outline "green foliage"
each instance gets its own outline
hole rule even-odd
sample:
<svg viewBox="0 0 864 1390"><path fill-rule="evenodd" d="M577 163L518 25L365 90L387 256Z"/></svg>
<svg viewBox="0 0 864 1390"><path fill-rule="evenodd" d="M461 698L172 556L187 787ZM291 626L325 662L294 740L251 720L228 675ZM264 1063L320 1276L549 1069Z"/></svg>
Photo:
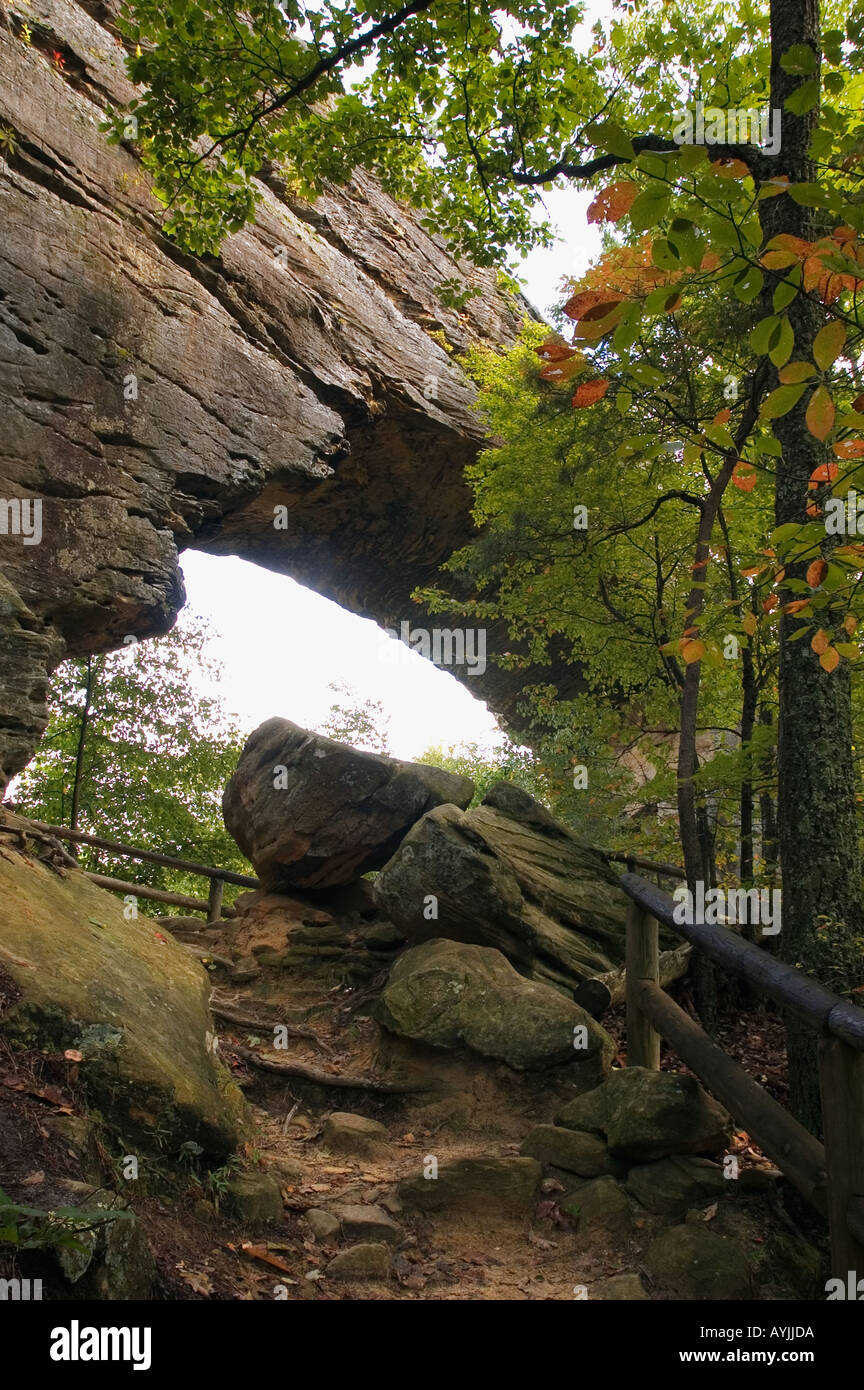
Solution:
<svg viewBox="0 0 864 1390"><path fill-rule="evenodd" d="M331 681L329 688L338 698L331 704L327 717L319 727L319 731L330 738L355 748L385 754L389 754L389 718L386 714L382 703L368 698L359 703L357 693L347 685Z"/></svg>
<svg viewBox="0 0 864 1390"><path fill-rule="evenodd" d="M118 1220L133 1220L134 1213L123 1209L99 1206L93 1209L62 1207L52 1210L31 1207L12 1202L0 1187L0 1248L7 1246L17 1250L51 1250L70 1249L86 1254L88 1248L81 1237L92 1233L100 1227Z"/></svg>
<svg viewBox="0 0 864 1390"><path fill-rule="evenodd" d="M79 830L178 857L248 873L250 868L224 827L221 812L221 794L239 759L243 736L216 698L200 693L193 683L193 672L215 684L220 671L203 656L208 630L200 620L187 617L167 635L91 661L92 707L85 737ZM19 783L15 803L22 813L53 824L68 825L88 676L88 662L72 660L57 669L50 696L51 717L45 737ZM82 846L79 859L85 869L198 896L206 896L202 878Z"/></svg>
<svg viewBox="0 0 864 1390"><path fill-rule="evenodd" d="M551 807L553 791L546 772L535 753L506 738L500 747L488 747L475 743L462 744L450 747L446 750L439 746L429 748L416 760L420 763L437 767L472 779L476 785L472 806L480 803L494 782L505 780L516 784L543 803Z"/></svg>

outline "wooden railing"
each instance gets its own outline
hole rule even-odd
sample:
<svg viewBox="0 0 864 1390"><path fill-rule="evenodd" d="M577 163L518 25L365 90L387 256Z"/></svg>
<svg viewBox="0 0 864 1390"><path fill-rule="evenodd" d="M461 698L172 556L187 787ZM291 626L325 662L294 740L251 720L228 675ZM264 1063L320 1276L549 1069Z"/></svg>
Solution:
<svg viewBox="0 0 864 1390"><path fill-rule="evenodd" d="M691 924L674 921L672 897L630 871L620 876L620 885L631 901L627 921L626 966L627 1065L659 1069L661 1036L813 1206L829 1220L833 1274L846 1281L849 1270L864 1278L864 1012L732 931L701 922ZM813 1028L818 1048L824 1136L824 1147L730 1057L660 988L659 924L678 934L727 971L738 975L792 1015Z"/></svg>
<svg viewBox="0 0 864 1390"><path fill-rule="evenodd" d="M119 856L137 859L208 878L210 882L208 898L204 899L117 879L93 872L85 871L87 877L101 887L111 891L145 898L194 911L206 912L208 923L218 922L222 916L234 917L236 909L223 903L224 884L228 883L254 889L260 888L260 882L253 877L113 841L90 834L36 821L30 821L34 827L57 838L98 848Z"/></svg>

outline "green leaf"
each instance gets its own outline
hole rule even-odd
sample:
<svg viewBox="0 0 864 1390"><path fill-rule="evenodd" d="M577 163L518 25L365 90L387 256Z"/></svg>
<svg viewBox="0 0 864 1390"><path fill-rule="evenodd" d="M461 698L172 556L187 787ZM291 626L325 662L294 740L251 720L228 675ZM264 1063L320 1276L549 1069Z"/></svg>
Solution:
<svg viewBox="0 0 864 1390"><path fill-rule="evenodd" d="M780 66L785 72L795 75L808 75L816 72L818 68L818 61L816 53L808 44L794 44L780 56Z"/></svg>
<svg viewBox="0 0 864 1390"><path fill-rule="evenodd" d="M652 183L639 194L630 208L629 217L630 223L635 231L645 231L662 221L668 209L670 200L670 191L667 186L659 183Z"/></svg>
<svg viewBox="0 0 864 1390"><path fill-rule="evenodd" d="M801 398L807 383L781 386L772 391L761 405L760 416L766 419L776 419L786 415L796 404Z"/></svg>
<svg viewBox="0 0 864 1390"><path fill-rule="evenodd" d="M796 115L803 115L815 107L819 100L820 88L818 79L811 79L801 84L784 102L784 109Z"/></svg>

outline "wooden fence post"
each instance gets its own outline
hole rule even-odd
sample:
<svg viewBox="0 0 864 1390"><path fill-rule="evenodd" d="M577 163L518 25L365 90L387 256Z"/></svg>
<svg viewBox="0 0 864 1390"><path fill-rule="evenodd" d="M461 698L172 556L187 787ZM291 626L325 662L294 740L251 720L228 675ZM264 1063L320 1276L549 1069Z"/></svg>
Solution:
<svg viewBox="0 0 864 1390"><path fill-rule="evenodd" d="M224 888L224 881L220 878L211 878L209 893L207 921L209 925L218 924L222 915L222 904Z"/></svg>
<svg viewBox="0 0 864 1390"><path fill-rule="evenodd" d="M864 1278L864 1243L861 1218L864 1205L864 1053L857 1051L838 1038L828 1037L819 1042L820 1079L828 1188L828 1211L830 1231L832 1273L846 1284L849 1272L853 1272L855 1285Z"/></svg>
<svg viewBox="0 0 864 1390"><path fill-rule="evenodd" d="M659 1070L660 1060L660 1038L640 1004L638 996L638 983L647 979L657 984L659 977L659 926L657 920L632 900L629 905L626 927L626 1011L627 1065Z"/></svg>

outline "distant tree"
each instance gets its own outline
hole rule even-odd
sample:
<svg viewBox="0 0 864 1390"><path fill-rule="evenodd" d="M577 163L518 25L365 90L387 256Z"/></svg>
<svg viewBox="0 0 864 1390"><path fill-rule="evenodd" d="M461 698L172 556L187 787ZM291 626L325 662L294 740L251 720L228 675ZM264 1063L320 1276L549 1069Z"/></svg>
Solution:
<svg viewBox="0 0 864 1390"><path fill-rule="evenodd" d="M200 673L217 680L220 668L204 656L209 629L198 617L187 617L168 635L103 656L65 662L55 674L50 699L51 715L44 739L17 786L14 804L27 816L204 863L248 872L248 865L223 825L220 795L239 758L244 736L218 700L202 693L192 676ZM140 861L133 861L83 846L78 856L84 868L204 897L204 880Z"/></svg>
<svg viewBox="0 0 864 1390"><path fill-rule="evenodd" d="M349 686L343 683L331 682L328 688L338 698L334 700L324 721L317 726L318 731L335 740L355 748L385 754L390 754L389 734L390 717L386 714L383 704L370 698L360 701L358 694Z"/></svg>
<svg viewBox="0 0 864 1390"><path fill-rule="evenodd" d="M429 747L416 761L437 767L471 778L476 785L472 806L480 803L494 782L504 780L516 784L550 808L554 799L547 770L532 751L506 739L501 746L493 747L482 745L475 742L452 745L446 750L440 746Z"/></svg>

